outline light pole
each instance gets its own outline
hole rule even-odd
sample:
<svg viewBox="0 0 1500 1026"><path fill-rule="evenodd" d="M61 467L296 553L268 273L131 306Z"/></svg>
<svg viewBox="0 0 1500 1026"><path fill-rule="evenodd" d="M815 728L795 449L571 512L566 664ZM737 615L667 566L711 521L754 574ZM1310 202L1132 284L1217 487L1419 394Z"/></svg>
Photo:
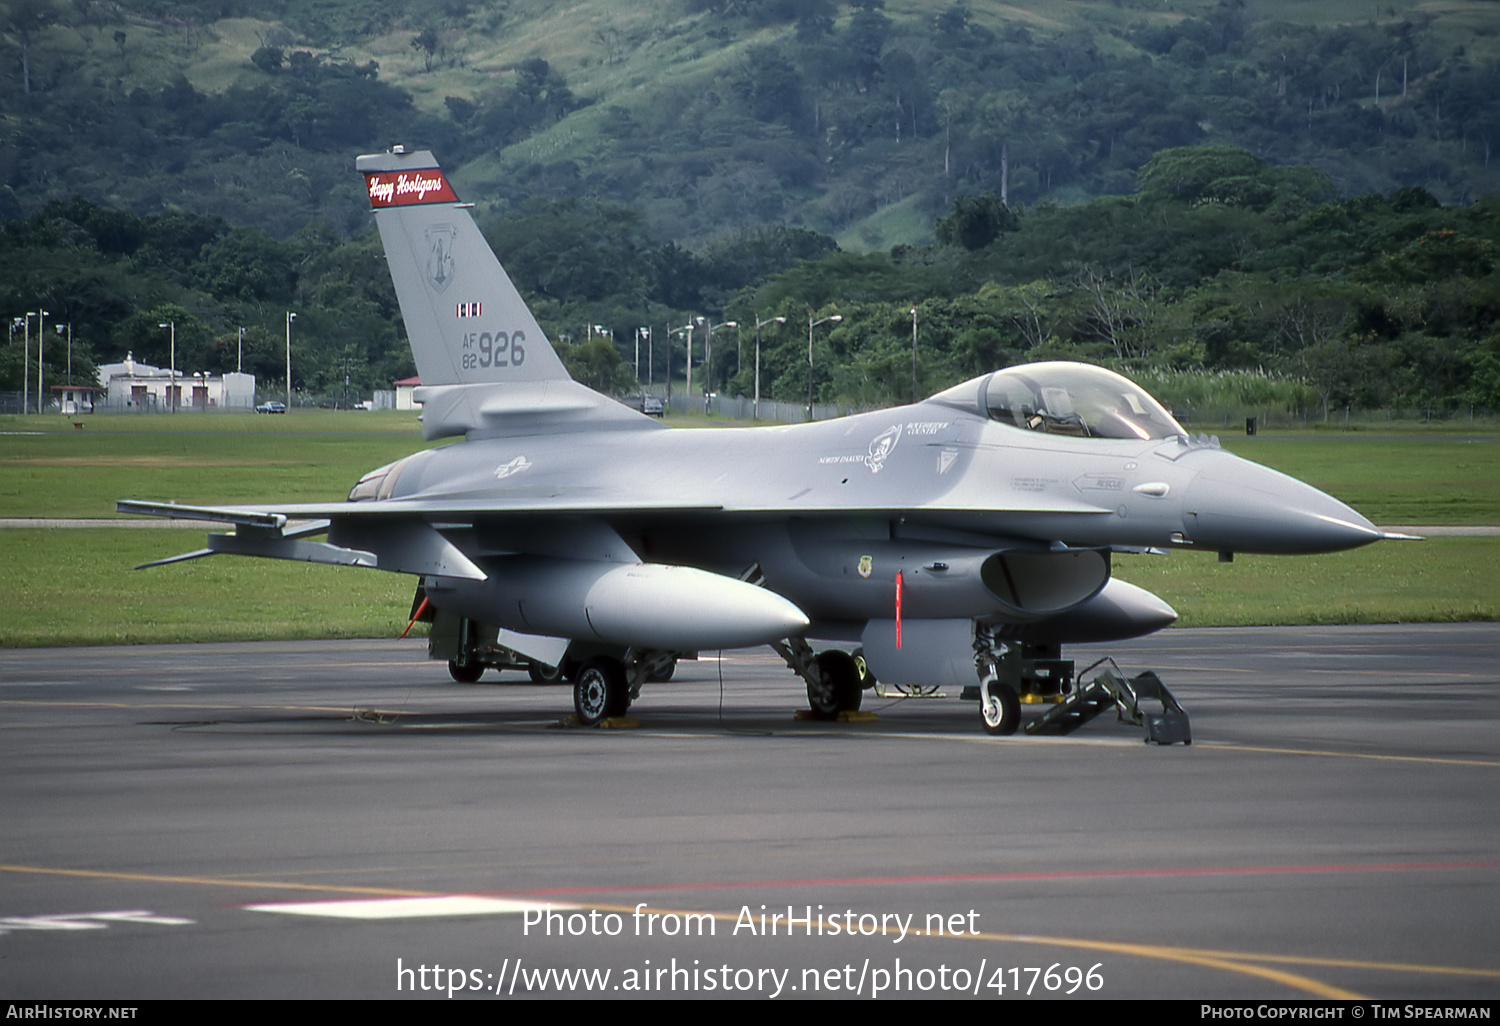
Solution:
<svg viewBox="0 0 1500 1026"><path fill-rule="evenodd" d="M70 388L72 384L71 359L72 337L71 321L65 326L60 324L55 327L60 336L64 333L64 327L66 327L66 331L68 343L67 368L67 383Z"/></svg>
<svg viewBox="0 0 1500 1026"><path fill-rule="evenodd" d="M813 315L810 311L809 316L808 339L808 370L807 407L806 416L809 421L813 419L813 330L816 326L826 323L837 323L842 321L842 315L835 315L815 320Z"/></svg>
<svg viewBox="0 0 1500 1026"><path fill-rule="evenodd" d="M686 365L685 396L691 397L691 343L694 325L691 321L680 328L670 330L672 334L682 333L685 337L686 351Z"/></svg>
<svg viewBox="0 0 1500 1026"><path fill-rule="evenodd" d="M648 342L648 389L654 385L654 345L653 332L651 326L641 326L636 329L636 357L637 367L636 371L637 381L639 377L639 342L643 336Z"/></svg>
<svg viewBox="0 0 1500 1026"><path fill-rule="evenodd" d="M245 328L241 325L238 329L237 363L236 372L242 372L243 343L245 332Z"/></svg>
<svg viewBox="0 0 1500 1026"><path fill-rule="evenodd" d="M695 319L698 325L704 327L704 350L705 356L704 387L704 405L705 415L709 412L710 399L713 392L712 356L712 336L715 331L728 327L738 327L738 323L734 321L729 321L714 325L710 318L700 316Z"/></svg>
<svg viewBox="0 0 1500 1026"><path fill-rule="evenodd" d="M918 401L917 364L917 318L918 308L914 305L910 311L912 318L912 390L911 401L914 405Z"/></svg>
<svg viewBox="0 0 1500 1026"><path fill-rule="evenodd" d="M26 350L23 360L22 374L23 380L23 392L26 385L29 368L29 321L27 322L28 336ZM9 325L9 333L8 344L13 345L15 328L22 326L24 318L20 317L13 317ZM22 415L26 412L26 407L23 399Z"/></svg>
<svg viewBox="0 0 1500 1026"><path fill-rule="evenodd" d="M37 381L38 403L38 414L42 413L44 409L43 375L44 359L44 342L45 338L44 319L50 312L40 309L37 311L39 324L38 343L38 366Z"/></svg>
<svg viewBox="0 0 1500 1026"><path fill-rule="evenodd" d="M758 413L760 398L760 368L761 346L761 330L764 325L772 323L785 324L787 318L783 316L764 320L760 319L757 311L756 318L756 337L754 383L753 418L758 420Z"/></svg>
<svg viewBox="0 0 1500 1026"><path fill-rule="evenodd" d="M23 381L23 398L22 415L29 414L29 324L34 312L26 311L24 318L25 331L24 336L25 344L22 373ZM18 317L14 323L20 324L23 319Z"/></svg>
<svg viewBox="0 0 1500 1026"><path fill-rule="evenodd" d="M703 316L696 316L695 321L699 327L707 327L704 333L704 360L705 364L704 377L704 413L708 412L709 375L711 367L711 322Z"/></svg>
<svg viewBox="0 0 1500 1026"><path fill-rule="evenodd" d="M175 381L175 320L159 323L159 328L169 328L171 341L169 359L169 379L168 402L172 412L176 412L178 404L178 393Z"/></svg>
<svg viewBox="0 0 1500 1026"><path fill-rule="evenodd" d="M286 316L286 344L285 351L286 373L286 406L289 413L291 407L292 383L290 341L290 329L297 316L295 312L287 311Z"/></svg>

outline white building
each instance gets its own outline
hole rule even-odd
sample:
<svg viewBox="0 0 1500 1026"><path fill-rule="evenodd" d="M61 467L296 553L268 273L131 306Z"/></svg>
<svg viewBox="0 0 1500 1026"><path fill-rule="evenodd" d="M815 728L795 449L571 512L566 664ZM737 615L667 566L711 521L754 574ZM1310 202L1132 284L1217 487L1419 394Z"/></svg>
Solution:
<svg viewBox="0 0 1500 1026"><path fill-rule="evenodd" d="M136 362L131 352L122 363L99 365L99 381L107 393L102 402L96 401L96 407L112 411L145 412L166 412L172 410L253 409L255 402L255 376L240 372L230 372L220 376L202 372L187 374Z"/></svg>
<svg viewBox="0 0 1500 1026"><path fill-rule="evenodd" d="M418 404L414 401L413 396L415 389L421 385L420 377L411 377L393 382L395 393L395 410L414 410L418 408Z"/></svg>
<svg viewBox="0 0 1500 1026"><path fill-rule="evenodd" d="M55 401L61 413L65 416L93 413L96 396L102 389L89 386L65 385L61 386L53 385L50 390L55 394Z"/></svg>

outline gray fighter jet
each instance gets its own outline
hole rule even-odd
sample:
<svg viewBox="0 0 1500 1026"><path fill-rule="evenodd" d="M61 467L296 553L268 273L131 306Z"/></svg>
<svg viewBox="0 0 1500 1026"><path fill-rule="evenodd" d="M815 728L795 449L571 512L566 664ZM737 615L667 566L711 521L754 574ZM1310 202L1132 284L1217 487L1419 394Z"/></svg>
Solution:
<svg viewBox="0 0 1500 1026"><path fill-rule="evenodd" d="M824 718L857 708L871 680L966 688L990 733L1011 734L1021 721L1021 699L1064 699L1074 683L1060 646L1141 636L1173 623L1177 615L1162 599L1111 576L1111 553L1182 548L1231 553L1327 553L1386 537L1354 510L1310 486L1227 453L1212 439L1192 438L1156 400L1126 378L1098 367L1059 362L1016 366L967 381L916 404L817 423L716 431L675 430L573 381L430 153L395 149L359 159L422 382L417 392L425 438L463 437L367 473L343 502L216 508L122 500L120 512L231 522L234 533L210 535L208 548L148 565L225 553L376 568L418 576L418 612L433 623L431 649L459 680L475 680L487 665L519 665L572 680L575 713L585 725L623 714L646 681L668 677L677 657L770 643L806 681L812 713ZM815 653L811 639L859 644L864 666L841 647Z"/></svg>

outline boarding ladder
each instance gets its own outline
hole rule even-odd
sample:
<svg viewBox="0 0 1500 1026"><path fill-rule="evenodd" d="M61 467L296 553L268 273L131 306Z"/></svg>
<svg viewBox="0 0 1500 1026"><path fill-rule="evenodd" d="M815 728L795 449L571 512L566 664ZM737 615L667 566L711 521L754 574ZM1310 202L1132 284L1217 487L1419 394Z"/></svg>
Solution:
<svg viewBox="0 0 1500 1026"><path fill-rule="evenodd" d="M1191 744L1189 717L1155 672L1147 671L1128 679L1113 660L1107 657L1096 662L1078 675L1075 688L1041 717L1025 725L1026 734L1067 735L1113 706L1119 721L1143 727L1146 742L1167 745L1176 743ZM1142 700L1153 700L1161 705L1160 714L1142 711ZM1087 674L1108 663L1087 683L1083 683Z"/></svg>

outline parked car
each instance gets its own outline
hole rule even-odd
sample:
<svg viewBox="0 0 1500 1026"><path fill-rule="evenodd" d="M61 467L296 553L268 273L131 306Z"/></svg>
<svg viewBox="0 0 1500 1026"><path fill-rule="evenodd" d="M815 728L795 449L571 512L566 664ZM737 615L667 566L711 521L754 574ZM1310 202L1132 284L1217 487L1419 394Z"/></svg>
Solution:
<svg viewBox="0 0 1500 1026"><path fill-rule="evenodd" d="M261 404L255 407L256 414L284 414L286 411L286 405L280 401L272 400Z"/></svg>

